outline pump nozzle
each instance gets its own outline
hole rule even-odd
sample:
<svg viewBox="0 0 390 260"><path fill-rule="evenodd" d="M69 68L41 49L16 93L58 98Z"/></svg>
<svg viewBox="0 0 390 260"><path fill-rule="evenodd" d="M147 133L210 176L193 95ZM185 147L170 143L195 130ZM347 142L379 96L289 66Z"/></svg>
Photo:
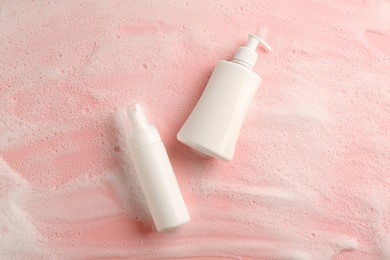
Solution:
<svg viewBox="0 0 390 260"><path fill-rule="evenodd" d="M258 57L256 50L259 45L261 46L268 52L272 51L272 49L269 45L269 44L259 37L253 34L249 34L248 39L246 45L239 48L235 55L232 61L243 65L251 69L252 69L256 62Z"/></svg>
<svg viewBox="0 0 390 260"><path fill-rule="evenodd" d="M271 52L272 51L272 47L264 40L258 36L253 34L249 34L248 36L248 40L246 46L247 47L253 49L255 52L258 46L259 45L264 48L267 52Z"/></svg>

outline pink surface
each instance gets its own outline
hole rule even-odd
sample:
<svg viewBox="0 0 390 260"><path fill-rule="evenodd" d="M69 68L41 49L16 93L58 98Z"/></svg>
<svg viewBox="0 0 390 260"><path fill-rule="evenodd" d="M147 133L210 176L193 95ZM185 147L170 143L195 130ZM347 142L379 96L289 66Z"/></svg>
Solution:
<svg viewBox="0 0 390 260"><path fill-rule="evenodd" d="M390 259L390 2L384 0L296 1L14 1L0 1L0 256L5 259L48 258L131 259ZM263 76L263 82L244 123L233 163L228 163L202 157L176 141L176 134L204 89L215 63L220 59L230 59L239 45L244 43L248 33L258 32L266 24L270 29L267 39L275 51L269 55L263 55L255 70ZM124 156L115 129L112 114L118 107L140 100L163 137L192 218L190 223L171 233L157 234L130 164Z"/></svg>

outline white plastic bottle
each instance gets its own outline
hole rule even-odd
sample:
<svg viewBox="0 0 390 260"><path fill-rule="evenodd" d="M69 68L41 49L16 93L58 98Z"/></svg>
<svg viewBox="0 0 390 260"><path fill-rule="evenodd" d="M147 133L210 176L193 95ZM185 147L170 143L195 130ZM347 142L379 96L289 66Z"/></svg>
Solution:
<svg viewBox="0 0 390 260"><path fill-rule="evenodd" d="M189 214L180 190L164 145L156 128L148 123L139 104L135 104L130 106L126 111L118 111L123 135L125 134L132 162L145 197L157 230L160 232L168 231L187 223L190 219Z"/></svg>
<svg viewBox="0 0 390 260"><path fill-rule="evenodd" d="M228 161L232 160L234 153L238 136L246 113L251 102L261 82L260 76L252 71L258 56L256 50L259 44L263 46L265 50L270 51L271 47L259 37L250 33L246 46L240 47L236 53L232 61L219 61L216 66L202 95L192 112L182 127L177 136L179 141L200 152L210 156Z"/></svg>

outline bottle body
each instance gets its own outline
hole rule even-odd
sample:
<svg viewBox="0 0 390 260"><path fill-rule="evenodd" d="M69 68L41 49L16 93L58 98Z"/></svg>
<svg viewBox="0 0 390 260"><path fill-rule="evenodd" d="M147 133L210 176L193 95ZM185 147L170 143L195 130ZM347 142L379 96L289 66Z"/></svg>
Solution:
<svg viewBox="0 0 390 260"><path fill-rule="evenodd" d="M261 80L260 76L248 68L238 63L226 61L219 61L216 66L204 91L196 106L179 132L177 136L179 141L202 153L206 154L210 156L228 161L232 160L240 130L246 113L251 102L260 84Z"/></svg>
<svg viewBox="0 0 390 260"><path fill-rule="evenodd" d="M152 125L149 124L144 114L140 104L136 103L131 105L126 109L119 109L116 114L116 121L120 136L124 137L126 141L128 154L130 155L138 179L145 197L154 222L158 232L168 231L187 223L190 219L188 211L183 198L173 170L165 148L157 129Z"/></svg>
<svg viewBox="0 0 390 260"><path fill-rule="evenodd" d="M187 223L190 219L187 208L184 201L165 148L156 129L154 128L144 134L151 136L143 139L147 140L138 148L130 151L131 159L150 211L157 230L160 232L168 231Z"/></svg>

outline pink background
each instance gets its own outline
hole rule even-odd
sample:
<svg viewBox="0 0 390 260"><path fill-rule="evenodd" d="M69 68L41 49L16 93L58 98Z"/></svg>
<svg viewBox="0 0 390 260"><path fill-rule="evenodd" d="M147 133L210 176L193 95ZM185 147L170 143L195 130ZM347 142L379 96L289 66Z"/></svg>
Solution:
<svg viewBox="0 0 390 260"><path fill-rule="evenodd" d="M385 0L269 1L142 1L8 1L0 1L0 252L1 259L56 259L326 259L390 259L390 2ZM217 60L231 59L237 47L245 42L248 33L257 33L266 25L269 29L267 39L275 51L271 54L262 54L255 69L264 79L247 116L239 140L234 160L228 163L203 157L176 141L176 134L198 100ZM118 140L113 119L114 110L137 100L143 104L151 121L159 128L191 215L191 222L172 233L157 233L130 164L122 152L123 146Z"/></svg>

